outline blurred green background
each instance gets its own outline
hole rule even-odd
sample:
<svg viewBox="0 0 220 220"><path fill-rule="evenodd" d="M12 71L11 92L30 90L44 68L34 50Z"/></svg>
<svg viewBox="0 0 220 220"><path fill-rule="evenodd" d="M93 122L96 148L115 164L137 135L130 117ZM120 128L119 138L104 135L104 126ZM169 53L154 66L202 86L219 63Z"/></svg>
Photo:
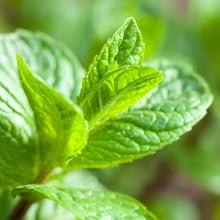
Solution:
<svg viewBox="0 0 220 220"><path fill-rule="evenodd" d="M155 156L139 160L133 163L110 169L91 171L100 181L104 185L110 189L132 195L146 204L149 209L157 215L160 220L220 220L220 143L218 139L220 134L220 0L214 0L46 0L0 0L0 32L4 33L13 31L18 28L24 28L29 30L46 32L72 49L84 67L88 65L94 55L100 48L102 44L118 27L129 16L135 17L139 25L146 43L146 59L157 57L164 57L185 60L193 65L194 69L207 80L215 96L215 100L206 117L188 134L179 141L161 151ZM0 192L0 200L5 205L0 207L0 218L4 219L3 215L9 202L5 192Z"/></svg>

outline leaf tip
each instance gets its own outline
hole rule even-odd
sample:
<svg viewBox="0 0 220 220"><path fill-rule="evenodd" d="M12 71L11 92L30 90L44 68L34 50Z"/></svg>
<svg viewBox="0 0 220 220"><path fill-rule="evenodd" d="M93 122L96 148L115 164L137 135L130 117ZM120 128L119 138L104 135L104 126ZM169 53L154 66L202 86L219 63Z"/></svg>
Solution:
<svg viewBox="0 0 220 220"><path fill-rule="evenodd" d="M132 16L131 16L127 18L124 23L126 25L132 25L135 26L139 31L139 29L136 19Z"/></svg>
<svg viewBox="0 0 220 220"><path fill-rule="evenodd" d="M23 57L19 54L16 54L17 68L18 72L18 76L21 81L21 79L23 74L23 70L21 69L23 69L25 64L24 61Z"/></svg>
<svg viewBox="0 0 220 220"><path fill-rule="evenodd" d="M23 73L22 69L25 68L23 69L28 69L28 67L24 60L23 56L19 54L16 54L17 66L19 76L21 76L22 72Z"/></svg>
<svg viewBox="0 0 220 220"><path fill-rule="evenodd" d="M126 20L125 22L130 23L135 23L136 25L136 21L134 17L133 16L129 16Z"/></svg>

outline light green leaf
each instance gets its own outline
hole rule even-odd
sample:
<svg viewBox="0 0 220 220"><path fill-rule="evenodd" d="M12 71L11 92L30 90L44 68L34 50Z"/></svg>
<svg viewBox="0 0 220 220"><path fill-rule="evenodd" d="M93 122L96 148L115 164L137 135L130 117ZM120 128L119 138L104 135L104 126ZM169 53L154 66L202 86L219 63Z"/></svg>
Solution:
<svg viewBox="0 0 220 220"><path fill-rule="evenodd" d="M33 33L26 31L20 30L13 33L0 35L0 53L1 57L0 62L0 185L6 187L32 182L38 175L38 150L37 139L33 114L18 78L17 69L16 54L20 54L25 57L32 71L40 75L40 77L66 97L75 99L79 92L81 85L82 69L76 59L69 50L45 35L40 33Z"/></svg>
<svg viewBox="0 0 220 220"><path fill-rule="evenodd" d="M82 89L80 94L79 101L80 103L86 97L87 93L93 90L96 86L99 81L104 77L111 72L124 67L136 65L140 64L143 59L144 53L144 45L141 34L135 21L133 18L128 18L125 22L112 37L108 39L108 40L99 53L93 60L83 81Z"/></svg>
<svg viewBox="0 0 220 220"><path fill-rule="evenodd" d="M39 76L51 86L57 90L65 96L74 100L79 94L81 87L81 79L83 74L83 70L75 57L70 50L60 43L54 40L46 34L38 32L34 33L24 30L18 30L13 33L0 35L0 53L3 56L1 64L2 65L1 69L11 77L16 78L17 67L16 58L16 54L22 55L27 63L30 67L32 72L39 74Z"/></svg>
<svg viewBox="0 0 220 220"><path fill-rule="evenodd" d="M77 188L84 189L99 190L104 189L104 187L93 174L88 171L84 170L80 170L68 172L65 173L61 172L60 174L56 175L53 176L49 183L50 185L68 188ZM63 219L68 220L79 219L73 217L74 215L55 202L47 199L43 199L43 200L32 205L28 211L25 217L25 220L46 220L50 219L63 220Z"/></svg>
<svg viewBox="0 0 220 220"><path fill-rule="evenodd" d="M100 190L82 189L68 189L49 186L43 185L27 185L15 188L14 194L18 194L25 195L27 194L50 199L61 205L68 210L78 217L87 220L99 220L103 219L122 220L132 219L139 220L156 220L156 218L140 203L134 199L124 195L107 191Z"/></svg>
<svg viewBox="0 0 220 220"><path fill-rule="evenodd" d="M90 122L90 130L91 130L123 111L128 109L131 105L135 103L143 97L147 93L154 88L159 84L162 78L162 74L153 68L149 67L132 67L130 68L120 69L113 72L104 77L96 86L83 100L80 104L81 107L84 111L85 115Z"/></svg>
<svg viewBox="0 0 220 220"><path fill-rule="evenodd" d="M19 74L22 85L34 114L37 131L39 138L39 159L42 167L54 166L54 164L59 164L62 160L63 162L70 156L78 155L86 144L87 138L87 124L79 108L65 99L62 95L57 92L51 87L47 86L44 82L34 76L28 67L20 56L17 56Z"/></svg>
<svg viewBox="0 0 220 220"><path fill-rule="evenodd" d="M128 111L111 120L107 121L103 126L89 137L87 146L78 157L74 158L70 161L70 165L74 167L107 167L131 161L154 153L166 145L171 143L176 140L182 135L191 129L193 125L197 123L206 113L207 108L210 106L213 98L206 83L187 65L179 63L176 64L166 60L155 61L155 67L164 72L165 78L159 87L145 97L135 106Z"/></svg>

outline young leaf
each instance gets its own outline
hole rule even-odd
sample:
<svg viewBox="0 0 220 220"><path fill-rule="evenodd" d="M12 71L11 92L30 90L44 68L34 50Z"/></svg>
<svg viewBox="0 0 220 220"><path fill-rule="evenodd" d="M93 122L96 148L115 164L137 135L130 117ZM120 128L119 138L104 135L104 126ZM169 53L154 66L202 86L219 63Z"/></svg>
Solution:
<svg viewBox="0 0 220 220"><path fill-rule="evenodd" d="M84 112L87 118L90 122L90 130L94 129L94 128L120 113L139 100L147 93L158 85L162 78L162 74L153 68L149 67L129 67L131 68L120 69L110 73L97 83L96 87L84 98L80 105Z"/></svg>
<svg viewBox="0 0 220 220"><path fill-rule="evenodd" d="M137 25L133 18L128 18L125 22L113 36L108 40L99 53L93 60L83 81L82 89L79 98L79 102L82 102L86 95L93 90L98 82L105 76L111 72L124 67L128 66L132 66L140 64L143 58L144 54L144 43L141 34Z"/></svg>
<svg viewBox="0 0 220 220"><path fill-rule="evenodd" d="M107 191L96 190L86 189L68 189L49 186L43 185L27 185L18 187L14 190L14 194L27 195L31 195L39 197L47 198L54 201L62 206L71 212L79 218L91 220L109 219L122 220L132 219L139 220L156 220L156 218L140 203L134 199L124 195Z"/></svg>
<svg viewBox="0 0 220 220"><path fill-rule="evenodd" d="M79 108L73 104L64 99L64 97L58 93L52 88L48 86L40 80L35 77L31 72L20 56L17 56L18 67L21 83L26 94L30 105L34 113L35 121L36 126L39 137L39 145L40 153L39 158L41 162L43 167L47 167L58 163L62 160L64 162L67 157L79 154L86 143L87 139L87 125Z"/></svg>
<svg viewBox="0 0 220 220"><path fill-rule="evenodd" d="M76 59L69 50L45 35L40 33L32 33L28 31L19 30L13 33L0 35L0 73L1 77L0 86L0 185L4 187L9 187L20 184L31 182L39 175L38 170L39 164L37 139L34 119L33 114L19 81L17 70L16 54L20 54L25 57L32 71L40 75L43 80L67 97L75 99L79 92L81 85L82 69Z"/></svg>
<svg viewBox="0 0 220 220"><path fill-rule="evenodd" d="M176 140L183 134L191 129L193 125L197 123L206 113L207 108L210 106L213 98L206 83L187 65L162 60L156 62L155 67L164 72L165 78L158 88L146 96L135 106L128 111L111 120L107 121L100 129L90 135L87 146L79 156L70 160L70 165L74 167L107 167L131 161L154 153L166 145Z"/></svg>

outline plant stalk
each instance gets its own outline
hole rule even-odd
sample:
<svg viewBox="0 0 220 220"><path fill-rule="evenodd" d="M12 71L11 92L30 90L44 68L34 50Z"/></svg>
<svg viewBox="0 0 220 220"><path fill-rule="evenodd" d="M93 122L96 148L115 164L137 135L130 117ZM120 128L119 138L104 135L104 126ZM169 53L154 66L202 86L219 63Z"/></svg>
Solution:
<svg viewBox="0 0 220 220"><path fill-rule="evenodd" d="M32 201L30 200L25 199L27 198L22 198L15 207L8 219L9 220L23 220L24 217L27 211L32 204Z"/></svg>
<svg viewBox="0 0 220 220"><path fill-rule="evenodd" d="M26 213L34 201L35 200L32 200L24 197L19 200L17 204L12 211L8 218L8 220L23 220L23 217L24 219ZM52 170L51 172L47 172L39 176L34 183L37 184L42 184L48 181L52 174Z"/></svg>

